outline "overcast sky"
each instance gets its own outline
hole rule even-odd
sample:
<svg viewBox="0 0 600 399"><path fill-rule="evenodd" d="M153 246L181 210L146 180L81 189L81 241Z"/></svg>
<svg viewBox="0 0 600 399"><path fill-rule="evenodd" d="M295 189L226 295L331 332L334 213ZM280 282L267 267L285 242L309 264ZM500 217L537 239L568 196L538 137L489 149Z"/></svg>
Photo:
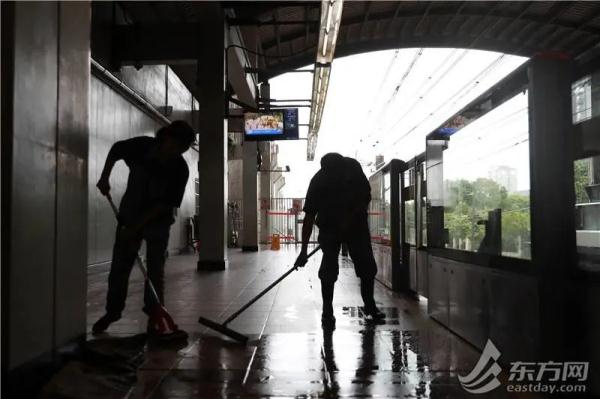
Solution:
<svg viewBox="0 0 600 399"><path fill-rule="evenodd" d="M368 176L374 170L375 155L383 155L386 162L394 158L407 160L425 150L424 137L472 100L523 63L526 58L485 51L457 49L402 49L375 52L334 59L326 103L318 139L315 161L306 162L306 140L279 142L279 166L289 165L292 171L286 174L286 184L283 191L285 197L304 197L310 179L319 168L320 157L331 151L358 158ZM494 112L469 126L455 136L458 140L473 143L452 151L449 156L462 159L467 168L453 168L457 177L469 168L468 178L487 177L488 169L503 164L511 164L518 169L518 184L520 189L529 186L528 166L521 149L528 147L521 142L527 137L527 97L521 95ZM271 80L271 97L277 99L311 99L312 73L287 73ZM309 109L300 108L300 123L308 123ZM491 154L483 164L475 153ZM483 135L493 137L484 145L480 140ZM307 128L301 128L300 136L306 136ZM503 157L493 150L503 148ZM481 162L475 170L471 165L476 161Z"/></svg>

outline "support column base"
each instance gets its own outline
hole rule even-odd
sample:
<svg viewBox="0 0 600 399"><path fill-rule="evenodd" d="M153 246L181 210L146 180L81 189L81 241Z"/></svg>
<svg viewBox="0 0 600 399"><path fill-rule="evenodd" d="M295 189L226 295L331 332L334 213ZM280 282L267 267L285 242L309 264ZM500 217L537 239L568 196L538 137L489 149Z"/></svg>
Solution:
<svg viewBox="0 0 600 399"><path fill-rule="evenodd" d="M199 260L197 263L197 271L221 271L226 269L228 265L228 260Z"/></svg>
<svg viewBox="0 0 600 399"><path fill-rule="evenodd" d="M256 245L254 246L242 246L242 251L245 252L257 252L258 250L258 246Z"/></svg>

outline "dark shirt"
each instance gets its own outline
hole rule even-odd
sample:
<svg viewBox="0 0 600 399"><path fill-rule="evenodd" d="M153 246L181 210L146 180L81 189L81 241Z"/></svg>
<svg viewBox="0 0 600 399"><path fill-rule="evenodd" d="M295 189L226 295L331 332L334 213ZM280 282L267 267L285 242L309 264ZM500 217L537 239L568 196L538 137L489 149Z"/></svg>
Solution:
<svg viewBox="0 0 600 399"><path fill-rule="evenodd" d="M366 218L369 203L371 199L369 182L363 172L359 162L352 158L345 158L343 168L336 171L319 170L311 180L306 196L304 207L305 213L316 215L316 223L320 230L328 233L337 234L341 232L343 226L353 226L355 220L359 218Z"/></svg>
<svg viewBox="0 0 600 399"><path fill-rule="evenodd" d="M360 164L356 159L346 157L344 160L346 166L345 171L347 182L349 201L354 208L365 213L368 211L369 204L371 200L371 190L369 181L364 173Z"/></svg>
<svg viewBox="0 0 600 399"><path fill-rule="evenodd" d="M125 224L133 222L146 211L157 205L162 205L177 209L181 204L184 194L189 174L189 170L186 162L181 155L165 163L161 163L153 154L157 149L155 137L141 136L115 143L112 150L117 158L124 160L130 170L126 191L121 201L119 213ZM151 224L170 224L174 222L172 212L151 222Z"/></svg>
<svg viewBox="0 0 600 399"><path fill-rule="evenodd" d="M341 208L341 203L343 199L343 179L330 173L326 173L322 168L312 178L307 192L303 211L309 214L316 215L316 224L322 232L337 233L339 229L343 215Z"/></svg>

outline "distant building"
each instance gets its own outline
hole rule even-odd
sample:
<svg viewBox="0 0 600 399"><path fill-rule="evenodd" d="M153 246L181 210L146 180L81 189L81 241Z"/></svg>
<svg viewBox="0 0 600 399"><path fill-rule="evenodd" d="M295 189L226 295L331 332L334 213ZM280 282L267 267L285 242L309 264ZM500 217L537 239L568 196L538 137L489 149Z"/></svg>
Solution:
<svg viewBox="0 0 600 399"><path fill-rule="evenodd" d="M504 165L493 168L489 171L489 178L498 184L506 189L508 193L513 193L517 191L517 169Z"/></svg>
<svg viewBox="0 0 600 399"><path fill-rule="evenodd" d="M375 169L379 169L381 167L385 164L384 156L382 155L376 155L375 160Z"/></svg>

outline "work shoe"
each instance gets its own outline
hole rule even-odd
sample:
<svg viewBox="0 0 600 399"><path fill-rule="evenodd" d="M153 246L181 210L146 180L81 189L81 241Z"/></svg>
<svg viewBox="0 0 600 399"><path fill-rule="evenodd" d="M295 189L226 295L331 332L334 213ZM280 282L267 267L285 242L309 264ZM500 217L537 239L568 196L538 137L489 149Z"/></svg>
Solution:
<svg viewBox="0 0 600 399"><path fill-rule="evenodd" d="M159 336L160 334L160 332L152 326L152 325L149 320L147 324L146 333L150 336Z"/></svg>
<svg viewBox="0 0 600 399"><path fill-rule="evenodd" d="M378 323L380 323L384 321L386 317L385 313L381 312L377 307L372 307L374 308L365 308L363 309L363 313L364 317L367 322Z"/></svg>
<svg viewBox="0 0 600 399"><path fill-rule="evenodd" d="M336 326L336 320L333 314L327 314L323 313L322 316L321 320L322 328L326 330L334 330Z"/></svg>
<svg viewBox="0 0 600 399"><path fill-rule="evenodd" d="M109 326L111 324L116 321L120 319L122 317L119 315L113 315L108 313L104 315L93 325L92 330L93 333L101 333L105 331Z"/></svg>

